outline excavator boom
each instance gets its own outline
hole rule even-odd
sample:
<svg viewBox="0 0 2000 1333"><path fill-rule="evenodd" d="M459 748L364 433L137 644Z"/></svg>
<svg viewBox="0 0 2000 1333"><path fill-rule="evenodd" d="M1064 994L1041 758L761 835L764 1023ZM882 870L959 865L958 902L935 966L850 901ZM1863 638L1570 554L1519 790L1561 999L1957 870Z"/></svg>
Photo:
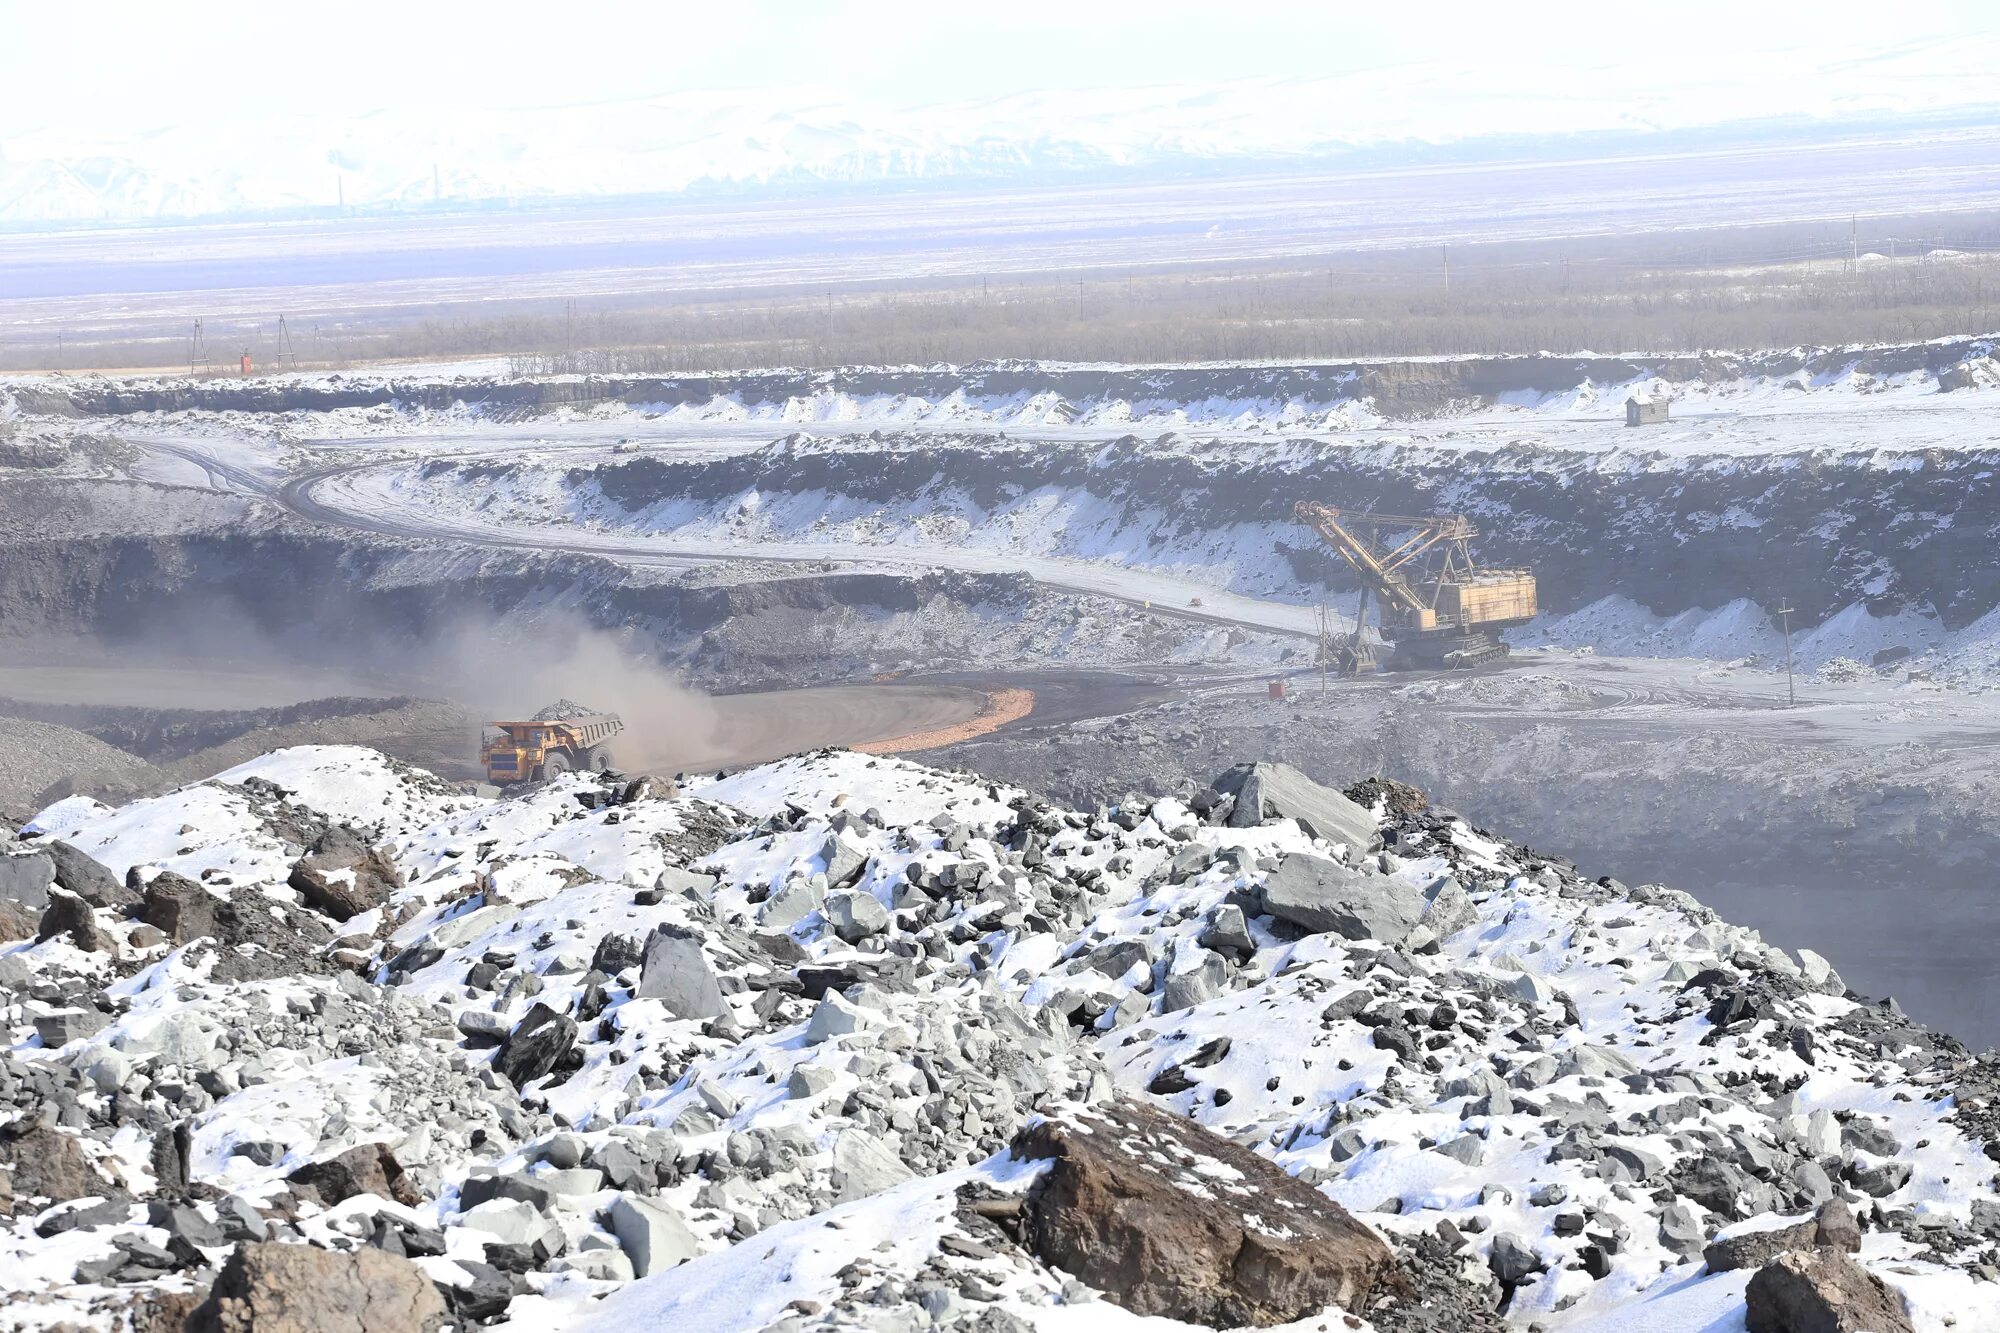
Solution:
<svg viewBox="0 0 2000 1333"><path fill-rule="evenodd" d="M1414 516L1342 509L1310 500L1297 503L1294 514L1349 564L1383 602L1383 632L1397 643L1397 665L1472 666L1506 654L1494 631L1531 620L1537 611L1534 574L1524 569L1481 570L1471 558L1470 542L1477 532L1464 515Z"/></svg>

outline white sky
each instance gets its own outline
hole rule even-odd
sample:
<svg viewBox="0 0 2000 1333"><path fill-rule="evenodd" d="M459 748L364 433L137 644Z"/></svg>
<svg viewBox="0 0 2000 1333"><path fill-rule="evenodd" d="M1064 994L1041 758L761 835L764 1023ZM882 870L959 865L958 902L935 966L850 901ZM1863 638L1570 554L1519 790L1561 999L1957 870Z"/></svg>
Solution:
<svg viewBox="0 0 2000 1333"><path fill-rule="evenodd" d="M1213 82L1267 75L1309 77L1423 61L1516 65L1525 89L1574 69L1643 64L1652 71L1734 67L1753 77L1758 52L1896 47L2000 32L2000 4L1976 0L1885 6L1878 1L1671 0L1654 6L1589 0L1423 0L1400 4L1257 0L1034 0L952 4L951 0L653 0L481 0L480 4L413 0L272 0L196 4L189 0L0 0L0 139L55 124L130 134L168 125L233 124L267 115L392 113L402 107L506 108L617 100L685 90L817 87L840 99L899 106L980 99L1039 90Z"/></svg>

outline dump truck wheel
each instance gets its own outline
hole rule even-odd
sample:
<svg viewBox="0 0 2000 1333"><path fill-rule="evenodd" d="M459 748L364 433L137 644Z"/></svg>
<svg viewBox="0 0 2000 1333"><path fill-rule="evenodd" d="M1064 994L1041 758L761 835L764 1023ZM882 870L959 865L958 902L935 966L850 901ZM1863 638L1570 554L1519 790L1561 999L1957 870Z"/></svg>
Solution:
<svg viewBox="0 0 2000 1333"><path fill-rule="evenodd" d="M598 744L585 751L581 767L587 770L601 773L610 770L613 766L609 744Z"/></svg>
<svg viewBox="0 0 2000 1333"><path fill-rule="evenodd" d="M568 756L560 752L550 752L545 757L543 762L535 771L536 780L549 780L571 770L572 766Z"/></svg>

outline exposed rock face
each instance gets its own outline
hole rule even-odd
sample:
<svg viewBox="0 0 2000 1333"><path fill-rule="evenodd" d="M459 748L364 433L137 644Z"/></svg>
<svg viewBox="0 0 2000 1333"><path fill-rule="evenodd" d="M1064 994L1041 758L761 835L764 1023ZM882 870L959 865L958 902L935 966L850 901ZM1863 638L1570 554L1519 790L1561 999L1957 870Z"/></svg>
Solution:
<svg viewBox="0 0 2000 1333"><path fill-rule="evenodd" d="M1421 892L1388 876L1355 869L1315 856L1295 853L1284 856L1267 877L1262 890L1264 907L1270 914L1312 933L1331 931L1349 939L1373 939L1394 943L1402 940L1423 918L1427 905Z"/></svg>
<svg viewBox="0 0 2000 1333"><path fill-rule="evenodd" d="M448 1316L442 1297L421 1269L407 1260L367 1246L345 1253L285 1243L244 1243L228 1258L207 1300L188 1320L188 1333L433 1333Z"/></svg>
<svg viewBox="0 0 2000 1333"><path fill-rule="evenodd" d="M1312 836L1366 850L1378 845L1376 822L1370 813L1338 791L1320 785L1287 764L1254 763L1235 766L1214 780L1212 791L1235 798L1228 822L1234 827L1254 826L1266 818L1293 818Z"/></svg>
<svg viewBox="0 0 2000 1333"><path fill-rule="evenodd" d="M1333 1306L1360 1311L1378 1288L1394 1279L1394 1262L1388 1246L1336 1204L1259 1156L1194 1124L1128 1100L1065 1119L1047 1119L1016 1136L1012 1151L1023 1159L1051 1159L1054 1165L1032 1197L1026 1231L1029 1245L1043 1261L1071 1273L1134 1313L1225 1327L1285 1323Z"/></svg>
<svg viewBox="0 0 2000 1333"><path fill-rule="evenodd" d="M1879 1277L1857 1265L1842 1249L1820 1248L1784 1253L1766 1265L1750 1281L1746 1291L1748 1333L1914 1333L1902 1302Z"/></svg>

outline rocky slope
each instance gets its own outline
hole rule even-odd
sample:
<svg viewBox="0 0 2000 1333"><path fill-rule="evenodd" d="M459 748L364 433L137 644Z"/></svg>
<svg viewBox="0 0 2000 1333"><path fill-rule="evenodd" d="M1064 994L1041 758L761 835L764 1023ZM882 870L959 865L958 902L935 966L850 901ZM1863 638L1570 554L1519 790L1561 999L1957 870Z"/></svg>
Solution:
<svg viewBox="0 0 2000 1333"><path fill-rule="evenodd" d="M982 780L842 751L804 756L691 787L582 776L486 803L365 749L302 746L120 810L72 799L42 813L0 865L11 935L0 968L10 1048L0 1060L0 1141L11 1219L0 1233L0 1286L14 1327L236 1328L1093 1328L1263 1324L1453 1330L1557 1320L1573 1327L1806 1329L1842 1301L1886 1329L1998 1328L1993 1064L1850 993L1820 957L1784 954L1672 890L1591 881L1378 781L1343 797L1279 766L1238 767L1198 794L1071 811ZM1145 1200L1143 1229L1114 1200Z"/></svg>

